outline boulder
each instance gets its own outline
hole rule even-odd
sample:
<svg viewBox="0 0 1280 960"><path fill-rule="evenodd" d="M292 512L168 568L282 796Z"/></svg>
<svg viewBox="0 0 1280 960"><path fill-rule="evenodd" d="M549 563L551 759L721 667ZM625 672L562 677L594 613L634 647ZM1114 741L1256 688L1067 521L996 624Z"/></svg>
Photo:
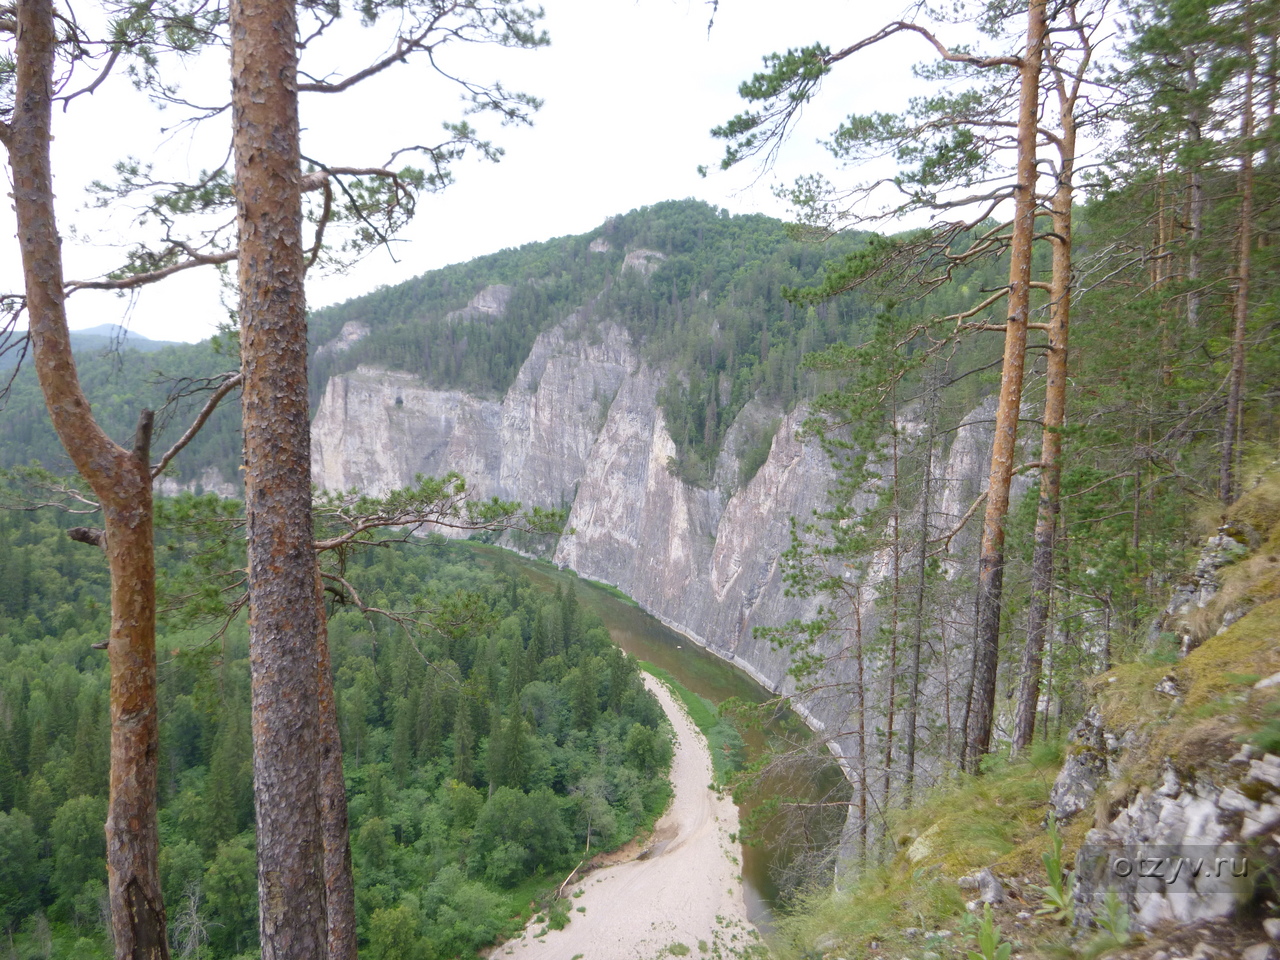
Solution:
<svg viewBox="0 0 1280 960"><path fill-rule="evenodd" d="M976 874L960 877L957 882L962 890L975 890L979 893L975 903L997 905L1004 902L1006 898L1005 890L1001 882L989 868L984 868Z"/></svg>

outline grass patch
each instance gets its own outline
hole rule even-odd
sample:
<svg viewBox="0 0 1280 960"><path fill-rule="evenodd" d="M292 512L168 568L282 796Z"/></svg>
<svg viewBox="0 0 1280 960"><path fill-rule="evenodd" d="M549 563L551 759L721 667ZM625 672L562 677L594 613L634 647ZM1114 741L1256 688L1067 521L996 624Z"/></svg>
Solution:
<svg viewBox="0 0 1280 960"><path fill-rule="evenodd" d="M932 949L928 940L907 941L900 931L911 926L924 930L952 929L964 912L964 898L953 880L936 871L907 869L900 864L893 867L874 868L862 874L855 882L835 894L828 891L801 899L794 913L777 921L777 928L783 936L773 944L781 960L818 955L801 945L836 942L825 955L846 957L852 960L874 956L870 944L878 943L885 956L918 955L919 948Z"/></svg>
<svg viewBox="0 0 1280 960"><path fill-rule="evenodd" d="M978 918L965 911L965 893L955 884L958 877L989 865L1000 875L1043 877L1042 855L1050 848L1044 824L1049 792L1062 760L1060 743L1038 744L1026 758L1017 762L991 762L981 776L960 775L923 794L913 809L896 813L890 824L898 852L888 864L869 868L837 893L826 889L801 898L794 912L778 921L781 942L775 944L780 960L792 960L813 955L814 945L821 943L825 955L858 959L936 954L948 957L977 946ZM1069 862L1084 832L1064 831L1064 856ZM908 940L902 931L914 927L921 933ZM950 938L934 936L939 931L951 931Z"/></svg>
<svg viewBox="0 0 1280 960"><path fill-rule="evenodd" d="M564 899L558 899L553 902L548 911L547 927L551 930L562 930L571 922L569 901Z"/></svg>
<svg viewBox="0 0 1280 960"><path fill-rule="evenodd" d="M1219 764L1243 742L1252 741L1271 747L1280 745L1280 686L1256 691L1253 686L1257 679L1280 671L1280 600L1272 600L1254 608L1222 634L1212 637L1189 654L1173 671L1182 694L1180 707L1167 719L1151 725L1151 744L1125 763L1140 775L1148 775L1167 757L1184 770Z"/></svg>
<svg viewBox="0 0 1280 960"><path fill-rule="evenodd" d="M1184 703L1189 708L1195 708L1239 690L1242 685L1237 678L1248 675L1268 676L1280 669L1280 645L1275 641L1280 635L1280 600L1272 600L1253 610L1234 624L1223 634L1213 638L1189 654L1178 667L1177 674L1185 691Z"/></svg>
<svg viewBox="0 0 1280 960"><path fill-rule="evenodd" d="M952 879L989 865L999 872L1036 872L1047 844L1043 823L1048 797L1062 760L1060 744L1038 744L1027 759L1016 762L994 762L979 776L961 774L925 795L917 805L894 815L891 822L895 837L914 869L936 869Z"/></svg>
<svg viewBox="0 0 1280 960"><path fill-rule="evenodd" d="M555 891L559 882L546 875L538 875L526 879L512 888L501 891L510 905L511 916L519 918L521 925L531 917L531 904L544 901Z"/></svg>
<svg viewBox="0 0 1280 960"><path fill-rule="evenodd" d="M678 682L671 673L646 661L637 661L640 668L666 684L682 702L692 721L707 739L711 755L716 783L723 785L728 783L731 776L741 769L746 757L745 744L736 727L726 718L721 715L716 705L711 701L698 695Z"/></svg>
<svg viewBox="0 0 1280 960"><path fill-rule="evenodd" d="M1125 730L1147 720L1167 717L1173 709L1173 702L1168 696L1156 692L1155 687L1171 670L1170 664L1146 663L1139 661L1118 666L1090 683L1097 705L1108 728L1114 730Z"/></svg>
<svg viewBox="0 0 1280 960"><path fill-rule="evenodd" d="M1246 481L1246 492L1227 512L1228 522L1245 523L1252 527L1263 539L1262 549L1266 551L1280 549L1280 470L1264 471L1251 485Z"/></svg>

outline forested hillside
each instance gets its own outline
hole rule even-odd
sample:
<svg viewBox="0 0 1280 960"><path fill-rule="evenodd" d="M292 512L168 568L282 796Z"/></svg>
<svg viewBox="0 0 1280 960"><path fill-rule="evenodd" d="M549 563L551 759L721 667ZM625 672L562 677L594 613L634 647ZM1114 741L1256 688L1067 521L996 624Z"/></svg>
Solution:
<svg viewBox="0 0 1280 960"><path fill-rule="evenodd" d="M541 594L518 576L482 570L464 549L442 542L352 552L341 575L368 606L405 611L415 628L339 605L330 610L329 633L344 750L362 948L375 958L447 958L472 951L507 930L539 889L558 884L587 848L606 847L626 839L663 809L670 792L664 774L672 753L662 711L594 616L579 606L573 593ZM97 648L107 626L107 576L97 551L69 540L60 515L5 511L0 516L0 924L21 956L107 957L103 823L107 791L108 730L105 652ZM163 507L162 578L170 603L160 639L162 742L161 813L162 877L175 943L191 955L219 958L253 954L258 934L251 772L247 630L242 617L205 621L191 604L192 564L200 564L193 517L234 515L236 504L187 497ZM215 551L223 561L243 550L233 545Z"/></svg>
<svg viewBox="0 0 1280 960"><path fill-rule="evenodd" d="M864 240L855 232L818 244L793 238L779 220L759 215L733 215L696 200L666 202L613 217L591 233L532 244L441 269L313 314L310 321L312 411L331 377L365 364L416 374L432 385L489 397L506 392L538 335L578 310L621 323L670 379L661 401L688 480L704 483L730 423L754 396L783 411L816 391L815 379L801 368L803 355L855 337L884 301L857 292L799 306L785 296L786 290L819 284L828 262L860 247ZM161 410L156 445L173 440L202 400L201 381L235 369L235 338L223 335L211 343L172 346L143 354L124 341L118 351L89 345L80 351L81 379L100 419L114 436L127 435L144 405ZM13 382L0 429L0 467L39 461L52 468L66 460L48 423L30 365ZM218 411L168 473L190 486L212 465L230 482L241 464L237 415L230 405ZM902 308L913 314L947 310L975 291L998 282L1001 266L997 260L960 272L955 285ZM511 288L500 316L465 309L477 293L499 284ZM326 348L349 321L367 326L368 334L342 349ZM657 253L643 269L623 268L627 256L637 250Z"/></svg>
<svg viewBox="0 0 1280 960"><path fill-rule="evenodd" d="M142 408L157 410L156 447L175 442L202 403L209 381L239 368L235 338L222 337L196 344L173 344L144 352L132 347L128 338L118 341L95 337L72 341L76 346L80 379L98 420L112 437L125 437L134 429ZM53 431L31 363L26 361L17 371L3 371L4 378L14 375L4 399L5 416L0 421L0 468L24 465L36 461L56 473L72 473L71 463ZM175 462L172 476L185 482L194 479L212 465L227 479L236 477L243 457L238 411L234 402L218 409L203 427L190 456Z"/></svg>
<svg viewBox="0 0 1280 960"><path fill-rule="evenodd" d="M1259 771L1276 766L1275 475L1279 452L1276 282L1277 8L1262 2L1029 4L1016 8L972 7L984 38L972 46L948 11L915 7L909 20L834 30L827 43L771 53L739 89L744 108L717 128L727 168L753 156L772 162L810 101L851 93L849 65L899 33L919 45L914 75L936 86L893 111L876 106L846 116L824 142L837 163L795 181L788 194L809 230L835 232L866 223L867 210L928 220L919 232L871 238L800 302L854 290L883 301L953 287L953 270L1007 252L1006 277L944 314L884 309L858 339L810 356L834 387L815 400L810 427L842 469L827 511L800 525L786 561L793 588L822 603L819 615L770 631L791 653L809 697L848 697L842 744L854 793L842 848L827 861L842 882L802 905L789 925L783 956L1274 957L1277 795ZM947 503L948 391L967 376L983 377L987 357L964 353L977 337L1000 341L999 387L980 410L995 428L982 464L987 481L967 504ZM1182 843L1245 852L1266 877L1222 895L1122 883L1110 871L1122 854L1178 851ZM896 164L891 188L874 172L848 168L887 156ZM997 201L1001 219L971 242L960 234L986 225Z"/></svg>
<svg viewBox="0 0 1280 960"><path fill-rule="evenodd" d="M801 779L762 777L764 812L784 811L802 852L777 950L784 957L975 956L1092 956L1140 948L1137 924L1182 926L1189 916L1089 880L1085 847L1186 840L1187 808L1265 859L1268 873L1244 911L1197 915L1222 948L1171 943L1163 956L1235 957L1273 915L1280 801L1276 636L1280 350L1280 10L1263 0L980 5L973 19L916 6L921 21L774 55L740 89L748 105L718 128L728 166L781 148L803 105L837 85L845 60L898 32L935 39L913 80L942 81L933 95L847 117L827 140L839 173L800 178L790 192L800 226L679 200L617 215L590 232L491 254L312 314L311 410L337 378L364 367L364 419L334 417L332 449L351 454L371 422L403 439L410 411L443 410L505 395L542 334L605 341L646 377L588 379L589 351L562 351L561 397L541 396L542 428L603 454L578 476L546 468L547 450L522 447L508 474L553 476L543 487L583 519L566 561L605 580L651 587L671 622L713 624L699 638L787 693L821 734L760 772L808 770L838 754L848 783L816 800ZM361 944L373 959L455 956L488 942L587 846L623 839L662 808L668 741L631 665L567 593L550 599L508 574L484 575L441 542L349 554L330 588L328 621L350 798ZM101 841L105 768L105 577L98 554L68 541L61 518L14 512L0 516L0 913L20 957L103 953ZM161 506L163 585L175 603L162 634L164 888L175 942L218 959L253 954L256 904L248 766L246 628L214 583L246 565L237 544L199 557L193 552L237 505L188 497ZM172 391L149 373L160 370L191 408L211 378L237 366L235 343L83 357L82 376L104 423L119 438ZM0 465L62 462L29 369L14 379L0 431ZM242 458L235 406L228 403L170 469L176 480L197 485L210 465L235 483ZM491 405L474 417L534 436L532 406ZM845 164L887 156L897 172L858 183ZM403 402L399 384L458 394L434 407ZM719 471L734 420L753 403L751 428L734 435L736 469ZM790 543L763 555L748 536L778 522ZM781 498L800 472L829 496ZM1016 896L995 896L982 868L998 871ZM846 818L838 847L825 829L833 808ZM564 410L599 421L571 432ZM411 611L400 623L373 609ZM879 219L863 216L888 191Z"/></svg>

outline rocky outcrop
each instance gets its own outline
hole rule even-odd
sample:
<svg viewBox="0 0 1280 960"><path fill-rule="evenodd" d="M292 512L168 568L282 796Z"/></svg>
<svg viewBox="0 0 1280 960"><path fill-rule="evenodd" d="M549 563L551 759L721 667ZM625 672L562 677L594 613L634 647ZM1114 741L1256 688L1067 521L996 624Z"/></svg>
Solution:
<svg viewBox="0 0 1280 960"><path fill-rule="evenodd" d="M236 498L243 497L243 490L241 484L235 484L225 479L219 469L210 465L202 471L199 476L184 483L172 477L166 476L158 477L153 484L154 493L158 496L173 497L185 492L197 494L212 493L222 498Z"/></svg>
<svg viewBox="0 0 1280 960"><path fill-rule="evenodd" d="M1151 931L1175 925L1228 923L1256 898L1280 863L1280 756L1273 755L1275 737L1258 719L1276 715L1275 682L1266 675L1280 665L1269 613L1275 585L1265 576L1272 560L1266 553L1250 558L1249 538L1225 526L1206 541L1191 574L1178 583L1152 632L1173 631L1179 636L1180 660L1163 669L1158 663L1125 665L1095 683L1097 703L1071 732L1066 761L1050 793L1051 809L1060 821L1087 815L1092 824L1075 859L1075 917L1079 924L1125 909L1139 927ZM1230 575L1221 571L1231 563L1239 564Z"/></svg>
<svg viewBox="0 0 1280 960"><path fill-rule="evenodd" d="M444 316L446 321L470 320L501 317L505 312L514 291L511 286L504 284L494 284L481 289L465 307L451 311Z"/></svg>
<svg viewBox="0 0 1280 960"><path fill-rule="evenodd" d="M789 595L779 560L791 542L791 517L806 518L825 506L835 476L818 444L801 442L803 408L786 413L752 400L728 430L709 486L685 483L672 468L677 451L657 400L666 372L645 361L623 327L587 308L539 336L510 389L500 399L432 388L412 375L367 367L330 379L313 424L313 475L318 486L380 494L409 483L416 474L462 473L476 495L568 510L568 522L551 559L583 575L618 587L657 617L736 665L773 691L792 692L791 652L776 648L755 630L815 615L818 602ZM930 530L945 535L972 506L985 481L991 438L991 404L983 404L934 448ZM798 705L814 728L844 729L851 704L847 688L834 687ZM773 431L767 459L745 483L739 462L744 450ZM877 615L874 586L860 590L862 630L871 638ZM835 657L828 669L832 682L850 683L856 669L850 657ZM883 579L891 561L887 550L870 559L867 582ZM938 725L958 722L944 713L948 699L925 689L922 700L938 706ZM960 618L950 617L944 647L960 649ZM661 255L636 250L636 269ZM837 755L849 756L850 745L837 738L830 744ZM906 423L903 436L922 436L923 423Z"/></svg>
<svg viewBox="0 0 1280 960"><path fill-rule="evenodd" d="M1168 922L1184 923L1231 916L1249 900L1261 874L1276 862L1278 839L1272 833L1280 828L1280 758L1245 746L1222 771L1190 774L1166 763L1159 786L1139 792L1106 826L1089 830L1076 861L1076 914L1083 921L1098 914L1108 891L1115 891L1132 910L1136 921L1147 929Z"/></svg>
<svg viewBox="0 0 1280 960"><path fill-rule="evenodd" d="M1096 794L1111 772L1118 754L1116 738L1107 731L1099 711L1093 706L1070 733L1070 751L1050 793L1050 807L1058 820L1065 821L1093 806Z"/></svg>
<svg viewBox="0 0 1280 960"><path fill-rule="evenodd" d="M356 344L368 336L370 329L365 322L352 320L345 323L339 332L338 336L317 348L316 355L319 356L339 354L348 351Z"/></svg>
<svg viewBox="0 0 1280 960"><path fill-rule="evenodd" d="M1172 631L1178 639L1180 656L1185 656L1203 640L1203 628L1194 623L1195 615L1209 606L1220 590L1219 570L1249 552L1249 547L1223 530L1207 541L1192 572L1176 585L1162 616L1153 622L1151 641L1157 640L1162 630ZM1243 611L1233 611L1236 616Z"/></svg>
<svg viewBox="0 0 1280 960"><path fill-rule="evenodd" d="M656 270L667 257L660 252L641 248L629 251L624 258L623 270L634 270L646 276Z"/></svg>

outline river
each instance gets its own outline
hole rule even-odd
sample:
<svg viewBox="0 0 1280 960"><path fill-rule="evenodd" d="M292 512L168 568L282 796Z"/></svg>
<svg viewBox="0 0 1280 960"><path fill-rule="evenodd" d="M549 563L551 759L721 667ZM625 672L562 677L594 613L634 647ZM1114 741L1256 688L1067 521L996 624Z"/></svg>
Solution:
<svg viewBox="0 0 1280 960"><path fill-rule="evenodd" d="M574 589L580 603L602 618L614 642L630 655L667 671L688 689L718 705L731 698L756 703L764 702L773 695L744 673L656 619L615 591L544 562L534 561L496 547L471 544L477 555L486 564L518 570L537 586L552 591L558 586ZM769 929L779 890L773 876L792 856L790 848L774 833L766 833L759 844L743 846L742 875L749 919L761 930ZM744 731L749 760L761 755L773 731ZM792 783L779 782L766 787L766 792L791 792ZM841 779L833 764L821 787L829 787L831 778ZM751 811L750 803L739 808L745 818ZM790 728L800 724L791 716Z"/></svg>

